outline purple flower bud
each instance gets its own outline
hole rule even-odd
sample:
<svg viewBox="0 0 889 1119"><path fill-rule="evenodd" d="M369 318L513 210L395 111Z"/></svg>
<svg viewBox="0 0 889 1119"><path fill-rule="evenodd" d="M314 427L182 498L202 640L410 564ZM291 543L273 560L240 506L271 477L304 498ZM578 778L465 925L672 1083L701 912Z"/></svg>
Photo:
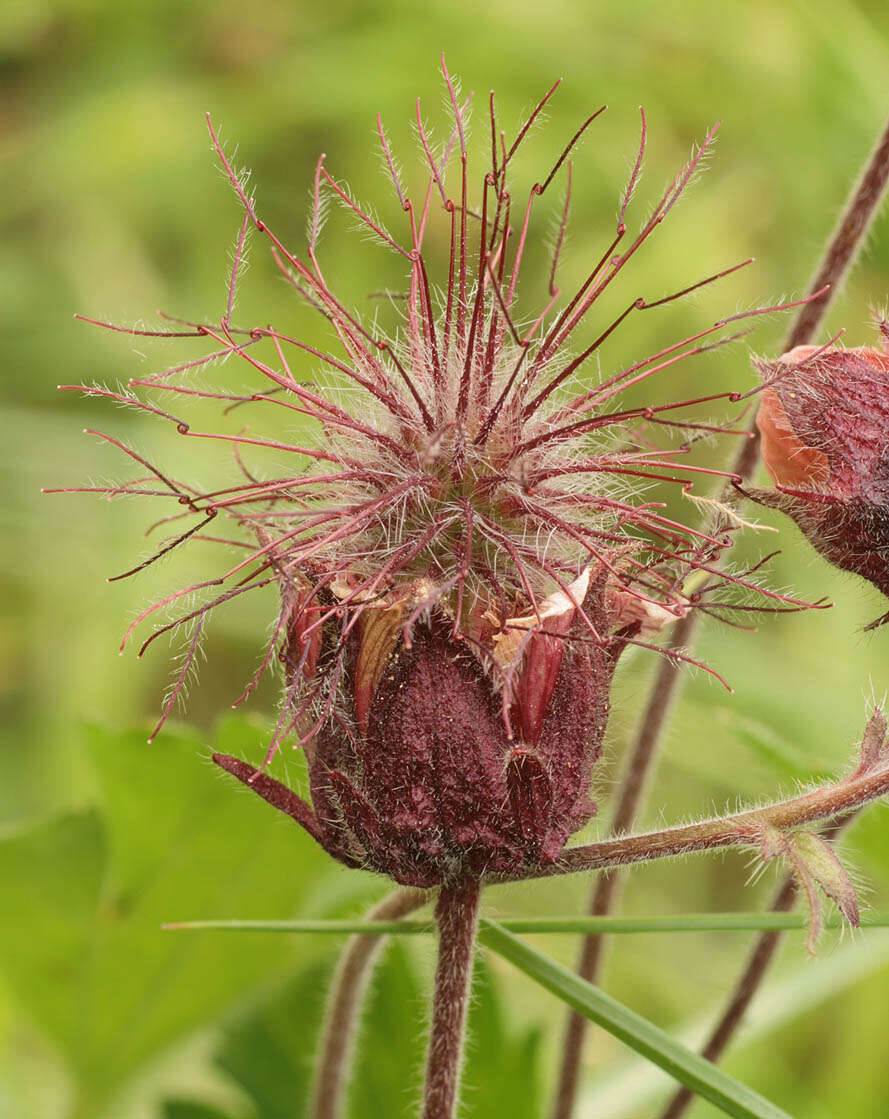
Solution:
<svg viewBox="0 0 889 1119"><path fill-rule="evenodd" d="M835 566L866 578L885 594L889 594L889 355L877 349L799 346L774 363L762 362L759 369L769 387L763 391L757 423L761 434L763 460L776 485L774 490L756 490L751 493L759 502L788 513L819 553ZM871 624L875 626L889 620L888 614Z"/></svg>
<svg viewBox="0 0 889 1119"><path fill-rule="evenodd" d="M333 714L308 745L314 819L311 830L330 853L351 865L367 866L408 885L430 886L460 875L493 872L515 873L558 858L568 837L596 811L589 797L592 768L600 753L609 707L608 697L614 664L623 640L593 642L586 627L590 622L605 634L610 626L602 611L602 579L592 582L588 573L541 605L538 618L509 619L501 629L484 620L473 642L454 632L453 620L437 608L414 626L407 644L399 623L409 612L410 602L384 602L366 611L351 632ZM248 782L253 774L223 756L216 761ZM339 626L331 625L320 660L333 653ZM292 807L279 792L277 807Z"/></svg>

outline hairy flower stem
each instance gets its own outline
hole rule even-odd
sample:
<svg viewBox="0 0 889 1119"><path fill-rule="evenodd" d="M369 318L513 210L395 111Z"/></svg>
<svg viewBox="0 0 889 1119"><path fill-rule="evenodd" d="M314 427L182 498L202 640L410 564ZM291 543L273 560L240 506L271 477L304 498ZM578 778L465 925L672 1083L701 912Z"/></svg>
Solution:
<svg viewBox="0 0 889 1119"><path fill-rule="evenodd" d="M829 285L827 292L801 307L784 343L783 352L810 342L821 325L844 278L864 244L865 237L889 185L889 125L888 121L851 193L823 257L807 288L811 295ZM630 758L612 826L615 835L632 828L656 762L661 736L681 683L678 664L664 658L657 673ZM576 1096L583 1042L589 1022L573 1011L568 1014L561 1069L552 1114L554 1119L571 1119ZM608 916L616 904L620 875L613 872L598 876L591 893L588 911L591 916ZM759 434L753 415L749 437L743 441L732 466L732 473L745 482L753 476L759 462ZM601 965L603 941L601 934L584 938L578 962L578 974L595 983ZM696 637L700 615L692 611L674 627L673 644L691 652ZM738 1024L733 1024L725 1042Z"/></svg>
<svg viewBox="0 0 889 1119"><path fill-rule="evenodd" d="M568 849L556 863L522 875L523 880L609 868L721 848L759 846L768 829L786 831L821 821L832 820L869 802L889 795L889 754L876 766L854 774L836 784L817 788L794 798L735 814L652 832L609 839ZM515 880L516 876L491 876L491 882Z"/></svg>
<svg viewBox="0 0 889 1119"><path fill-rule="evenodd" d="M759 935L722 1014L701 1051L702 1055L712 1062L718 1061L732 1039L769 968L784 935L781 930L767 930ZM786 912L792 909L798 896L799 887L795 877L788 873L778 887L770 907L770 912ZM694 1093L684 1087L676 1091L658 1119L680 1119L694 1099ZM855 817L857 813L852 813L826 827L822 834L828 840L835 840Z"/></svg>
<svg viewBox="0 0 889 1119"><path fill-rule="evenodd" d="M481 885L477 879L466 879L441 888L436 909L436 919L439 931L439 944L425 1089L423 1119L453 1119L456 1113L464 1047L466 1021L475 946Z"/></svg>
<svg viewBox="0 0 889 1119"><path fill-rule="evenodd" d="M332 984L326 1019L322 1032L310 1113L311 1119L339 1119L343 1108L362 1005L374 963L378 957L385 938L379 934L359 934L350 938L340 958ZM422 906L428 899L427 892L404 887L387 896L367 913L366 920L393 920L406 916Z"/></svg>

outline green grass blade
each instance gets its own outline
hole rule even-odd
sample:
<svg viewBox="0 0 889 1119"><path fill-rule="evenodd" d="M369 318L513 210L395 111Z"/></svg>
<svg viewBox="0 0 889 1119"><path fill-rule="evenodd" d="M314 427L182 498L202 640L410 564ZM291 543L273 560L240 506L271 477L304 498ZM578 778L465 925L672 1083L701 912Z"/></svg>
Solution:
<svg viewBox="0 0 889 1119"><path fill-rule="evenodd" d="M574 916L535 918L503 918L496 921L501 927L515 933L531 934L544 933L616 934L788 930L804 929L808 927L808 915L799 913L740 912L715 914L660 915L645 917L606 916L602 917ZM861 914L861 927L889 927L889 913ZM830 914L824 922L826 928L841 928L845 923L839 914Z"/></svg>
<svg viewBox="0 0 889 1119"><path fill-rule="evenodd" d="M210 919L163 923L164 931L205 931L209 930L247 932L346 934L360 933L378 935L396 935L433 933L435 929L434 922L419 920L377 921L355 920L315 920Z"/></svg>
<svg viewBox="0 0 889 1119"><path fill-rule="evenodd" d="M648 1021L524 942L495 922L483 919L479 935L481 942L580 1013L603 1028L696 1093L736 1119L792 1119L788 1114L692 1051L682 1045Z"/></svg>
<svg viewBox="0 0 889 1119"><path fill-rule="evenodd" d="M808 923L806 915L793 913L724 913L639 917L589 917L503 918L498 921L500 927L515 933L532 934L613 934L786 930L805 929ZM362 920L268 920L209 919L166 923L163 928L170 931L204 931L208 930L292 933L406 935L428 934L434 931L434 923L421 919L370 922ZM861 918L861 927L889 927L889 913L864 914ZM833 914L824 921L828 928L840 928L843 923L839 915Z"/></svg>

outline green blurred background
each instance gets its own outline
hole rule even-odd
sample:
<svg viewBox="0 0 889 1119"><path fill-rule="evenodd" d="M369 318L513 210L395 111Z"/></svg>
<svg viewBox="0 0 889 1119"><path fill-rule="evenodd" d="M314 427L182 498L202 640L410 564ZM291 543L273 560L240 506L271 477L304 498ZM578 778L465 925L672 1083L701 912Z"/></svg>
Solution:
<svg viewBox="0 0 889 1119"><path fill-rule="evenodd" d="M162 920L191 917L336 916L360 912L385 886L333 865L293 828L210 771L210 746L258 756L273 716L274 689L261 690L249 713L221 718L257 664L272 602L257 601L216 619L186 719L146 746L171 671L165 653L115 655L125 623L163 590L200 576L200 546L121 584L103 580L139 561L149 510L137 504L39 495L40 487L127 476L127 463L80 429L100 426L185 474L211 470L206 454L146 417L55 390L58 383L123 381L193 355L184 345L143 346L74 321L73 312L130 323L162 309L192 317L217 317L223 306L227 256L240 216L210 154L202 114L209 109L257 181L262 214L289 245L302 249L308 185L318 152L396 227L399 218L374 152L374 114L380 110L410 176L419 172L409 120L418 94L434 118L440 106L439 51L482 103L491 87L510 132L557 75L566 79L523 164L527 188L588 110L610 103L576 159L573 216L562 281L579 280L608 241L644 103L650 120L648 167L633 210L637 222L714 118L726 122L708 172L637 263L620 297L663 294L751 254L758 263L717 288L627 325L602 358L605 369L737 310L803 290L839 207L889 108L889 9L882 0L615 3L394 2L110 3L106 0L7 0L0 8L0 330L3 338L2 543L0 806L0 1115L14 1119L274 1119L301 1115L324 986L337 945L319 938L161 933ZM794 783L843 769L870 702L889 687L889 634L860 632L886 606L875 592L816 560L791 526L764 515L782 534L770 584L836 602L830 611L765 619L757 633L709 627L700 647L706 660L731 680L734 695L691 673L672 727L647 816L664 821L794 788ZM814 963L794 935L727 1067L796 1116L814 1119L889 1114L889 933L826 938ZM549 1090L562 1010L499 964L481 974L466 1114L534 1118ZM626 936L610 954L609 989L656 1022L691 1038L720 1002L746 949L743 935ZM390 953L373 998L352 1114L363 1118L409 1115L415 1102L431 945L411 943ZM626 908L641 914L750 908L765 902L774 876L748 887L745 860L728 856L638 870L626 891ZM590 1038L582 1117L647 1117L670 1085L599 1033ZM324 240L325 271L350 302L399 282L397 261L355 235L340 215ZM868 312L889 294L889 221L883 217L830 319L852 345L871 341ZM318 324L294 302L257 245L239 316L314 338ZM603 818L654 660L639 654L621 672L598 790ZM889 909L889 818L873 808L847 841L868 905ZM657 398L753 385L745 346L674 373ZM490 893L492 912L574 913L586 888L574 880ZM764 322L750 342L758 353L775 353L787 321ZM541 253L538 289L530 269L522 292L533 309L546 283ZM571 961L573 939L550 937L540 946ZM774 546L771 533L743 545L750 558ZM278 761L298 781L298 760ZM716 1114L698 1103L694 1119Z"/></svg>

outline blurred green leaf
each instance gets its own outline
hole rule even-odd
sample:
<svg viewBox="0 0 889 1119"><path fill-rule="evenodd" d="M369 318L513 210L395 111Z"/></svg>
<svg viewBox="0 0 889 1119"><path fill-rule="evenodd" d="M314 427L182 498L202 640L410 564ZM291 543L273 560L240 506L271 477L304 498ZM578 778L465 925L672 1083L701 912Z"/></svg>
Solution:
<svg viewBox="0 0 889 1119"><path fill-rule="evenodd" d="M102 797L101 808L51 821L0 842L0 867L6 907L16 918L0 925L0 973L36 1022L53 1035L71 1065L85 1114L97 1114L103 1101L146 1059L203 1022L210 1021L287 964L292 948L283 938L270 938L260 951L239 938L183 938L161 931L161 921L184 912L276 910L282 917L303 906L327 857L294 827L288 827L262 803L219 779L206 763L206 750L195 735L173 733L149 747L140 733L120 736L93 730L86 737ZM245 723L238 729L243 750L262 749L262 732Z"/></svg>
<svg viewBox="0 0 889 1119"><path fill-rule="evenodd" d="M831 768L824 759L812 757L810 752L778 733L762 721L736 710L721 707L714 711L714 716L727 731L736 735L750 750L779 775L805 781L825 779L831 775Z"/></svg>
<svg viewBox="0 0 889 1119"><path fill-rule="evenodd" d="M166 1100L163 1107L163 1119L231 1119L228 1115L210 1106L193 1100Z"/></svg>
<svg viewBox="0 0 889 1119"><path fill-rule="evenodd" d="M100 816L93 810L54 819L0 842L0 868L6 917L0 924L0 968L10 989L20 994L30 1013L67 1047L77 1046L89 1004L87 973L93 952L92 922L98 906L106 844Z"/></svg>
<svg viewBox="0 0 889 1119"><path fill-rule="evenodd" d="M316 1041L321 1022L327 983L331 969L329 960L301 971L278 986L266 990L259 1004L225 1029L225 1037L218 1054L217 1063L246 1093L261 1119L287 1119L304 1113L310 1093Z"/></svg>

